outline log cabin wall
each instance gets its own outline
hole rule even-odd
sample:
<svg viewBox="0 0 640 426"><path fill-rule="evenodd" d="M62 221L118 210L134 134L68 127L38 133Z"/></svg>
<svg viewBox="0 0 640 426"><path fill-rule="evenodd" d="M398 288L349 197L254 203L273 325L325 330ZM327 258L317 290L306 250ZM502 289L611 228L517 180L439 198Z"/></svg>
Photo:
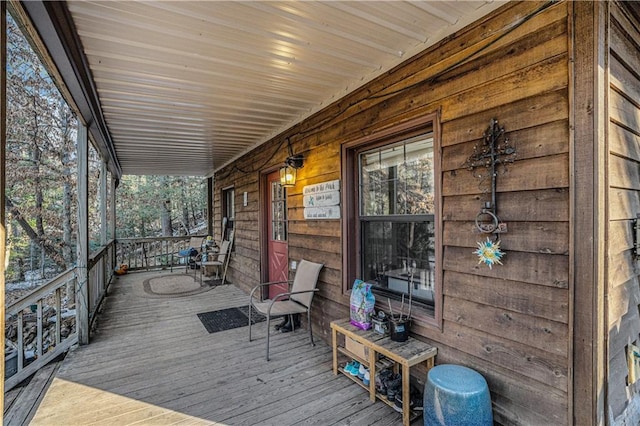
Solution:
<svg viewBox="0 0 640 426"><path fill-rule="evenodd" d="M608 363L607 413L610 424L637 424L640 413L639 382L632 382L627 360L631 344L640 347L640 282L634 246L634 229L634 221L640 211L640 5L611 3L609 21L609 83L608 102L609 120L608 141L609 145L608 186L609 190L608 215L609 219L608 258Z"/></svg>
<svg viewBox="0 0 640 426"><path fill-rule="evenodd" d="M290 138L294 152L304 154L305 162L295 187L288 190L289 236L289 260L304 258L326 264L320 276L320 293L314 301L314 333L330 339L329 321L348 315L349 295L344 289L341 220L303 220L302 187L341 178L341 145L435 111L440 116L441 224L443 247L441 279L443 303L441 327L417 321L411 331L438 347L437 363L456 363L470 366L486 376L491 391L495 420L498 424L569 424L570 349L569 230L570 205L569 190L569 40L570 3L516 2L510 3L380 77L222 169L215 175L215 224L220 224L221 189L233 185L236 198L236 243L227 278L246 291L262 279L260 245L260 173L279 168L287 155L285 138ZM499 217L508 224L508 233L501 236L505 259L491 269L479 263L473 252L482 237L472 232L474 221L486 194L470 171L463 166L492 119L497 118L517 150L517 160L498 177L497 200ZM247 207L241 202L244 191L248 196Z"/></svg>

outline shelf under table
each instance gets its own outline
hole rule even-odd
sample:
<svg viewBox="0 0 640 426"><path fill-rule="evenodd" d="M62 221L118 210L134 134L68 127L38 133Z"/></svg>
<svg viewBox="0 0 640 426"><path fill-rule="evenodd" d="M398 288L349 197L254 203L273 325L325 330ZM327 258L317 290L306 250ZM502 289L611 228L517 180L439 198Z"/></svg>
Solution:
<svg viewBox="0 0 640 426"><path fill-rule="evenodd" d="M410 368L425 362L427 370L433 367L437 349L429 344L410 337L404 342L397 342L372 330L363 330L351 325L349 319L342 319L331 322L332 336L333 362L333 370L334 374L342 373L364 388L369 390L371 401L378 399L393 407L391 402L377 393L375 389L375 373L378 368L388 368L379 363L378 355L381 355L395 363L394 368L397 372L397 366L402 367L402 391L403 409L403 424L407 426L418 414L412 411L407 403L410 399ZM370 385L366 386L358 379L345 372L338 364L338 352L364 364L369 368L371 377ZM363 345L369 351L367 359L357 355L343 347L338 345L338 333Z"/></svg>

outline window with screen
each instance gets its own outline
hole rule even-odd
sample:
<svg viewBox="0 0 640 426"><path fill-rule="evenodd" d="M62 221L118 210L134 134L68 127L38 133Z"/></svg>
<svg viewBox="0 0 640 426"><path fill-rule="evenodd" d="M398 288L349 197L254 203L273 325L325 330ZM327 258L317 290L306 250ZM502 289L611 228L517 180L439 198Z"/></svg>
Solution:
<svg viewBox="0 0 640 426"><path fill-rule="evenodd" d="M388 146L384 146L362 152L358 155L359 175L359 213L358 218L361 241L360 269L364 280L373 284L375 289L398 296L411 294L414 300L433 304L435 273L435 258L433 138L431 134L422 135Z"/></svg>

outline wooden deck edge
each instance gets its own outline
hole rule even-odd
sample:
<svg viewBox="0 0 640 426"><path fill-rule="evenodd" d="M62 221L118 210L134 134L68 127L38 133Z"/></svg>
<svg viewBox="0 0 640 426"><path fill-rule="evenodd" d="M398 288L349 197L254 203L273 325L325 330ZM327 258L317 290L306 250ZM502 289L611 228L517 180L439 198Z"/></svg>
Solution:
<svg viewBox="0 0 640 426"><path fill-rule="evenodd" d="M38 408L40 403L53 380L63 360L56 359L45 366L36 372L28 384L20 389L12 402L5 407L5 411L3 415L3 424L6 426L29 424Z"/></svg>
<svg viewBox="0 0 640 426"><path fill-rule="evenodd" d="M9 378L5 380L5 392L13 388L34 374L48 364L67 352L72 346L76 344L78 340L77 333L74 333L66 338L53 349L40 357L35 361L19 371Z"/></svg>

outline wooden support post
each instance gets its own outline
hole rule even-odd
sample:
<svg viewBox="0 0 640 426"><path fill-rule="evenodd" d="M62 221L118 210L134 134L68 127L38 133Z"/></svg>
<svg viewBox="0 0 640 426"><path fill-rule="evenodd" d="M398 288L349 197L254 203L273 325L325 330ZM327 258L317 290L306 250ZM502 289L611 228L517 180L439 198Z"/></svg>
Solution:
<svg viewBox="0 0 640 426"><path fill-rule="evenodd" d="M572 133L570 149L570 164L572 196L570 223L570 281L572 316L570 326L572 333L572 354L569 358L571 375L569 394L569 413L568 424L587 425L606 424L605 407L606 394L607 344L606 312L604 304L607 288L605 280L607 188L605 163L609 151L606 134L608 111L608 30L608 2L574 2L572 6L573 20L572 55L574 59L570 118Z"/></svg>
<svg viewBox="0 0 640 426"><path fill-rule="evenodd" d="M213 221L213 192L214 188L213 179L212 177L207 179L207 235L214 236Z"/></svg>
<svg viewBox="0 0 640 426"><path fill-rule="evenodd" d="M77 222L78 226L77 257L76 308L76 317L78 336L78 342L82 345L89 344L89 298L88 265L89 253L88 226L89 222L88 217L88 136L86 126L81 123L78 124L77 147L77 164L78 174L77 179L78 197L78 218Z"/></svg>
<svg viewBox="0 0 640 426"><path fill-rule="evenodd" d="M110 199L110 238L116 240L116 192L118 181L112 173ZM113 254L111 257L111 264L110 266L113 272L117 262L116 257L116 249L114 246L113 250Z"/></svg>
<svg viewBox="0 0 640 426"><path fill-rule="evenodd" d="M100 243L101 247L106 246L108 239L108 215L107 217L109 203L108 196L108 170L106 161L102 160L101 162L100 179L100 238ZM108 283L108 275L106 259L104 259L99 261L103 266L99 277L100 283L100 292L103 293Z"/></svg>
<svg viewBox="0 0 640 426"><path fill-rule="evenodd" d="M0 302L0 330L2 330L4 337L5 323L5 243L6 239L5 194L6 179L5 172L6 146L6 48L7 34L6 21L7 17L6 8L6 1L0 2ZM0 382L0 396L4 396L4 376ZM0 398L0 412L4 412L4 398ZM5 365L4 349L0 358L1 365Z"/></svg>
<svg viewBox="0 0 640 426"><path fill-rule="evenodd" d="M101 232L100 231L101 240L100 242L101 246L105 246L107 242L107 230L108 225L107 214L107 208L108 204L107 195L108 192L107 187L107 175L108 171L106 162L102 160L101 164L100 179L100 194Z"/></svg>

